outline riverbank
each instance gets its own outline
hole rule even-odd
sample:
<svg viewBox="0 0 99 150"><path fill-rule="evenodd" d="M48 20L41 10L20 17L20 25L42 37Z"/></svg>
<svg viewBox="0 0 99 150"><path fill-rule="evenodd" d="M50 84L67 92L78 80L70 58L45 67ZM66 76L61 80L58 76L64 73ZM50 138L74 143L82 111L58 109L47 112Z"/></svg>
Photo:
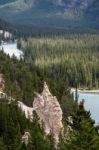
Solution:
<svg viewBox="0 0 99 150"><path fill-rule="evenodd" d="M94 89L90 90L86 89L78 89L77 91L80 93L84 93L95 94L99 94L99 89ZM71 91L74 92L75 92L76 89L75 88L71 88Z"/></svg>
<svg viewBox="0 0 99 150"><path fill-rule="evenodd" d="M95 126L98 125L99 125L99 89L91 89L93 90L85 89L78 89L77 96L78 94L78 103L82 101L83 100L84 100L84 104L85 110L90 111L92 119L95 120ZM73 96L75 100L75 93L76 89L75 88L71 88L71 93L73 93Z"/></svg>

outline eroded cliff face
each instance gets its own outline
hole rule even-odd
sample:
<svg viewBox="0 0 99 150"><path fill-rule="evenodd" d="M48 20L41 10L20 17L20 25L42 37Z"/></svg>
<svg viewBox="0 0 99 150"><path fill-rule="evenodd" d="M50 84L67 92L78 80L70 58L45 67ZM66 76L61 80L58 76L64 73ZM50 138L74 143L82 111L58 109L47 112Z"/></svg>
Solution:
<svg viewBox="0 0 99 150"><path fill-rule="evenodd" d="M21 110L25 113L25 117L31 121L32 123L33 119L33 110L35 110L31 107L26 106L25 104L20 101L16 102L18 103L18 107L22 109Z"/></svg>
<svg viewBox="0 0 99 150"><path fill-rule="evenodd" d="M44 88L42 93L40 94L36 93L37 97L34 100L33 104L33 108L35 108L35 110L41 121L42 120L44 124L45 133L48 135L49 134L53 134L55 141L55 146L56 148L59 142L59 135L61 132L63 128L62 119L62 110L58 101L56 97L51 94L47 85L45 81L44 86Z"/></svg>

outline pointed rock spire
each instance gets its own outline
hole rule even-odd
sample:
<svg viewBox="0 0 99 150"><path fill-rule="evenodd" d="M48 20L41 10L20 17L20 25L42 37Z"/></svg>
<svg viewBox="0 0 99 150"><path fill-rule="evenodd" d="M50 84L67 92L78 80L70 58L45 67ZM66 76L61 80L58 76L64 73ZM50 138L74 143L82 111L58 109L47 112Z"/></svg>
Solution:
<svg viewBox="0 0 99 150"><path fill-rule="evenodd" d="M43 95L51 96L51 94L49 90L48 86L46 82L44 82L44 88L42 94Z"/></svg>
<svg viewBox="0 0 99 150"><path fill-rule="evenodd" d="M62 121L62 110L58 101L56 97L52 95L50 91L49 90L48 86L45 81L44 84L44 88L42 94L35 94L38 96L34 99L33 106L35 108L37 108L35 110L38 115L41 121L42 120L44 124L45 133L48 134L53 134L54 136L55 142L55 146L56 148L59 142L59 135L62 130L63 126Z"/></svg>

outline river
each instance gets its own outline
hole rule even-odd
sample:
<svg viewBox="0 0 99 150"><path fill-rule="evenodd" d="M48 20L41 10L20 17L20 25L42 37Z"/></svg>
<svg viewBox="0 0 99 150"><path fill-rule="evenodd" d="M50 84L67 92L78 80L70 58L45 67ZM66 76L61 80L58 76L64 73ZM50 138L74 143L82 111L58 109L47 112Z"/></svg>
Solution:
<svg viewBox="0 0 99 150"><path fill-rule="evenodd" d="M11 58L13 55L16 56L17 59L23 58L23 52L17 48L17 40L16 42L10 43L2 43L0 47L1 51L3 48L3 50L7 55L8 53Z"/></svg>
<svg viewBox="0 0 99 150"><path fill-rule="evenodd" d="M99 123L99 93L92 93L82 92L78 91L78 99L79 103L83 98L85 101L84 105L86 110L90 111L92 119L96 120L95 121L95 124L98 125ZM74 93L76 92L74 90L70 90Z"/></svg>

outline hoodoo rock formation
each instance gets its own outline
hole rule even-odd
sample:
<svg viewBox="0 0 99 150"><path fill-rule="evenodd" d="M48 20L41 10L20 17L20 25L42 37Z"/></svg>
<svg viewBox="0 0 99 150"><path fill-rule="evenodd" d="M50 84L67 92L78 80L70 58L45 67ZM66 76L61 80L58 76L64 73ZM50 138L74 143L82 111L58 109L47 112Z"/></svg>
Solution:
<svg viewBox="0 0 99 150"><path fill-rule="evenodd" d="M55 142L55 146L56 148L59 142L59 135L61 132L63 128L62 119L62 110L58 101L56 97L51 94L48 87L46 83L44 83L44 88L42 93L40 94L36 93L36 97L37 96L34 100L33 104L33 108L35 108L35 110L41 121L43 121L44 125L45 132L48 136L48 134L53 134Z"/></svg>
<svg viewBox="0 0 99 150"><path fill-rule="evenodd" d="M23 102L19 101L17 101L18 106L24 113L26 118L29 119L32 123L33 119L33 111L37 111L36 112L40 120L40 123L43 122L45 134L48 135L52 134L54 139L55 145L56 149L57 148L59 141L59 136L63 129L62 118L62 110L58 101L56 97L52 95L45 81L44 86L44 88L42 93L40 94L36 93L36 98L35 98L33 103L33 107L29 107L24 104ZM3 93L3 91L1 93L1 97L0 97L1 99L3 95L4 97L4 99L8 100L9 103L8 104L12 102L10 101L15 101L15 99L5 94L7 93ZM28 144L28 140L30 136L27 132L23 135L22 139L22 143L25 143L26 146ZM3 90L5 84L5 82L1 73L0 75L0 86Z"/></svg>

